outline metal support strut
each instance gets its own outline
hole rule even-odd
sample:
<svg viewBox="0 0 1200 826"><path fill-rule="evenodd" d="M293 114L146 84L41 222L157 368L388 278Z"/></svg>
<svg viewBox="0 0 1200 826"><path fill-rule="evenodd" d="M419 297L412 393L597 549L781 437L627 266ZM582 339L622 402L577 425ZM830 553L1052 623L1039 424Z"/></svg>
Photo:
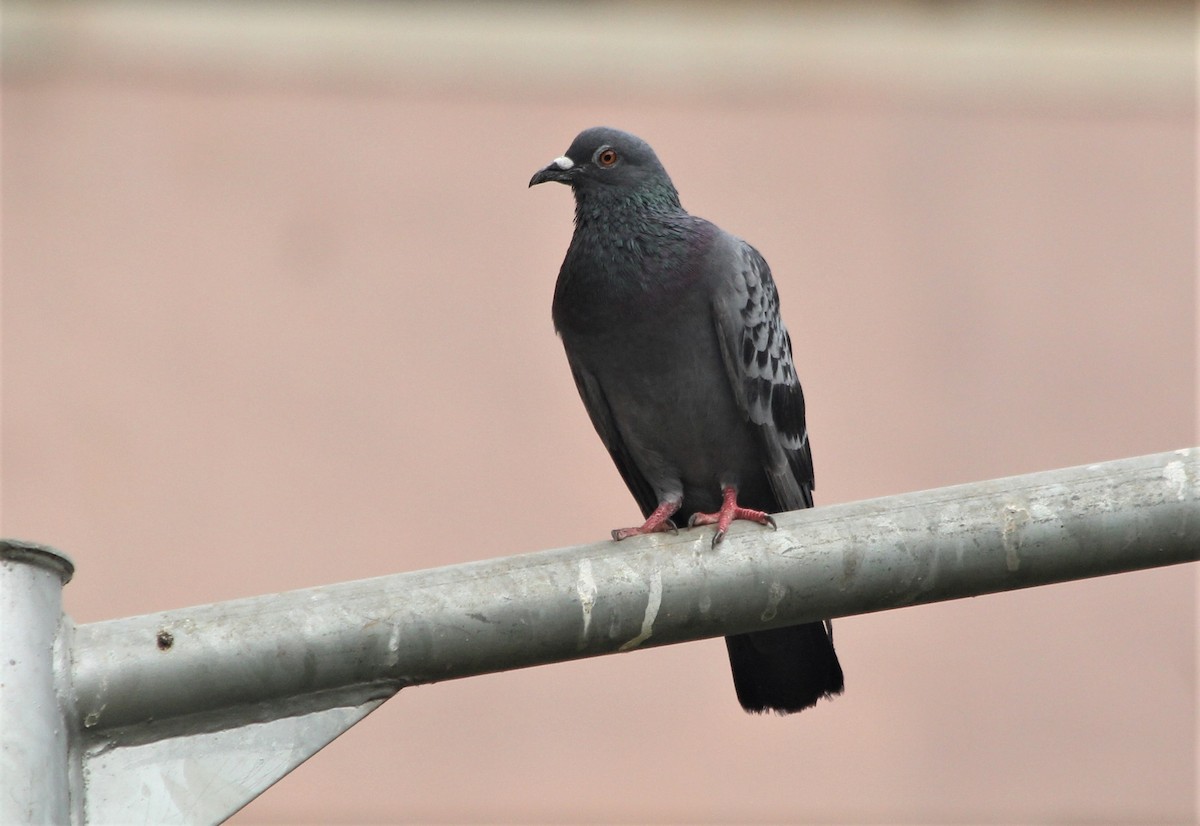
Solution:
<svg viewBox="0 0 1200 826"><path fill-rule="evenodd" d="M74 566L67 558L50 549L30 543L0 542L0 823L71 823L68 736L73 727L62 690L67 686L55 677L65 672L58 664L59 654L67 654L63 637L70 634L69 621L63 616L61 591L71 578Z"/></svg>

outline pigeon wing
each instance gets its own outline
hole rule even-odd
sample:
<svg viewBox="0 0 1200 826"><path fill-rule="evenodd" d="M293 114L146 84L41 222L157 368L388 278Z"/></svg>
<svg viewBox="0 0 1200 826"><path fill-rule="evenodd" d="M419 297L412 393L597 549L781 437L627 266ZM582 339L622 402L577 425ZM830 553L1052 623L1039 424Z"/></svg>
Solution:
<svg viewBox="0 0 1200 826"><path fill-rule="evenodd" d="M791 339L780 318L778 292L765 259L753 247L739 239L733 239L729 254L715 264L726 270L714 295L713 313L724 366L744 416L757 427L766 473L783 511L811 507L814 482L812 458L806 426L804 397L793 362Z"/></svg>

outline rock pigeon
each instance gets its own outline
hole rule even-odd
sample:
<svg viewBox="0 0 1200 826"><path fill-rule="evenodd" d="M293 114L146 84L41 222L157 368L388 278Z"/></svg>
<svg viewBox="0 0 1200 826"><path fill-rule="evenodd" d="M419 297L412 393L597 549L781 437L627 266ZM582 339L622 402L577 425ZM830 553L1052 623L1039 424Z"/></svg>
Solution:
<svg viewBox="0 0 1200 826"><path fill-rule="evenodd" d="M749 244L683 209L676 188L651 147L638 137L613 128L597 127L580 132L566 153L532 175L530 186L553 180L571 186L575 201L575 230L555 286L552 314L578 390L599 435L643 513L644 524L613 531L614 539L674 529L676 521L715 526L714 549L734 519L774 526L770 513L812 506L813 472L802 393L793 362L790 338L780 319L777 290L765 259ZM743 708L750 712L795 713L843 690L843 678L827 621L726 637L736 693Z"/></svg>

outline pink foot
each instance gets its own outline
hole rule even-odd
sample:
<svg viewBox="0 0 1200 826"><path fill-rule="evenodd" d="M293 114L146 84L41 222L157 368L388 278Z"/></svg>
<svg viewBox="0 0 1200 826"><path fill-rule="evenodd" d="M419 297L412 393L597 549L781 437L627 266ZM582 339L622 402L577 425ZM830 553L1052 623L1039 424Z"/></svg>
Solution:
<svg viewBox="0 0 1200 826"><path fill-rule="evenodd" d="M715 524L717 529L712 542L713 547L719 544L723 539L731 523L735 520L746 520L776 528L775 520L765 512L741 507L736 504L736 489L732 487L725 487L722 492L723 498L721 509L715 513L696 513L691 516L688 523L689 527L704 525Z"/></svg>
<svg viewBox="0 0 1200 826"><path fill-rule="evenodd" d="M660 532L677 532L677 528L670 518L680 507L681 502L662 502L650 515L642 526L612 530L613 540L618 541L634 536Z"/></svg>

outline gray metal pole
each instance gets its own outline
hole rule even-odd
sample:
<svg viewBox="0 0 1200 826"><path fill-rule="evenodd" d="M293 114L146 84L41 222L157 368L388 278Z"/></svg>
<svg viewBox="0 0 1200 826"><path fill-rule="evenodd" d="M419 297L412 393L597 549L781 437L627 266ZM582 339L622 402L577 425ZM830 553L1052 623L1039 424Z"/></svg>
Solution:
<svg viewBox="0 0 1200 826"><path fill-rule="evenodd" d="M0 824L64 824L72 821L69 777L68 734L74 721L66 712L57 675L65 671L55 667L58 655L66 660L59 634L70 633L62 613L61 590L74 571L68 559L42 546L14 541L0 541L0 779Z"/></svg>
<svg viewBox="0 0 1200 826"><path fill-rule="evenodd" d="M718 550L710 549L711 532L705 529L516 556L86 625L76 632L74 683L83 727L118 744L228 726L231 714L260 719L322 707L347 706L388 695L404 686L651 646L1191 561L1200 558L1200 448L789 513L779 518L777 531L737 526Z"/></svg>

